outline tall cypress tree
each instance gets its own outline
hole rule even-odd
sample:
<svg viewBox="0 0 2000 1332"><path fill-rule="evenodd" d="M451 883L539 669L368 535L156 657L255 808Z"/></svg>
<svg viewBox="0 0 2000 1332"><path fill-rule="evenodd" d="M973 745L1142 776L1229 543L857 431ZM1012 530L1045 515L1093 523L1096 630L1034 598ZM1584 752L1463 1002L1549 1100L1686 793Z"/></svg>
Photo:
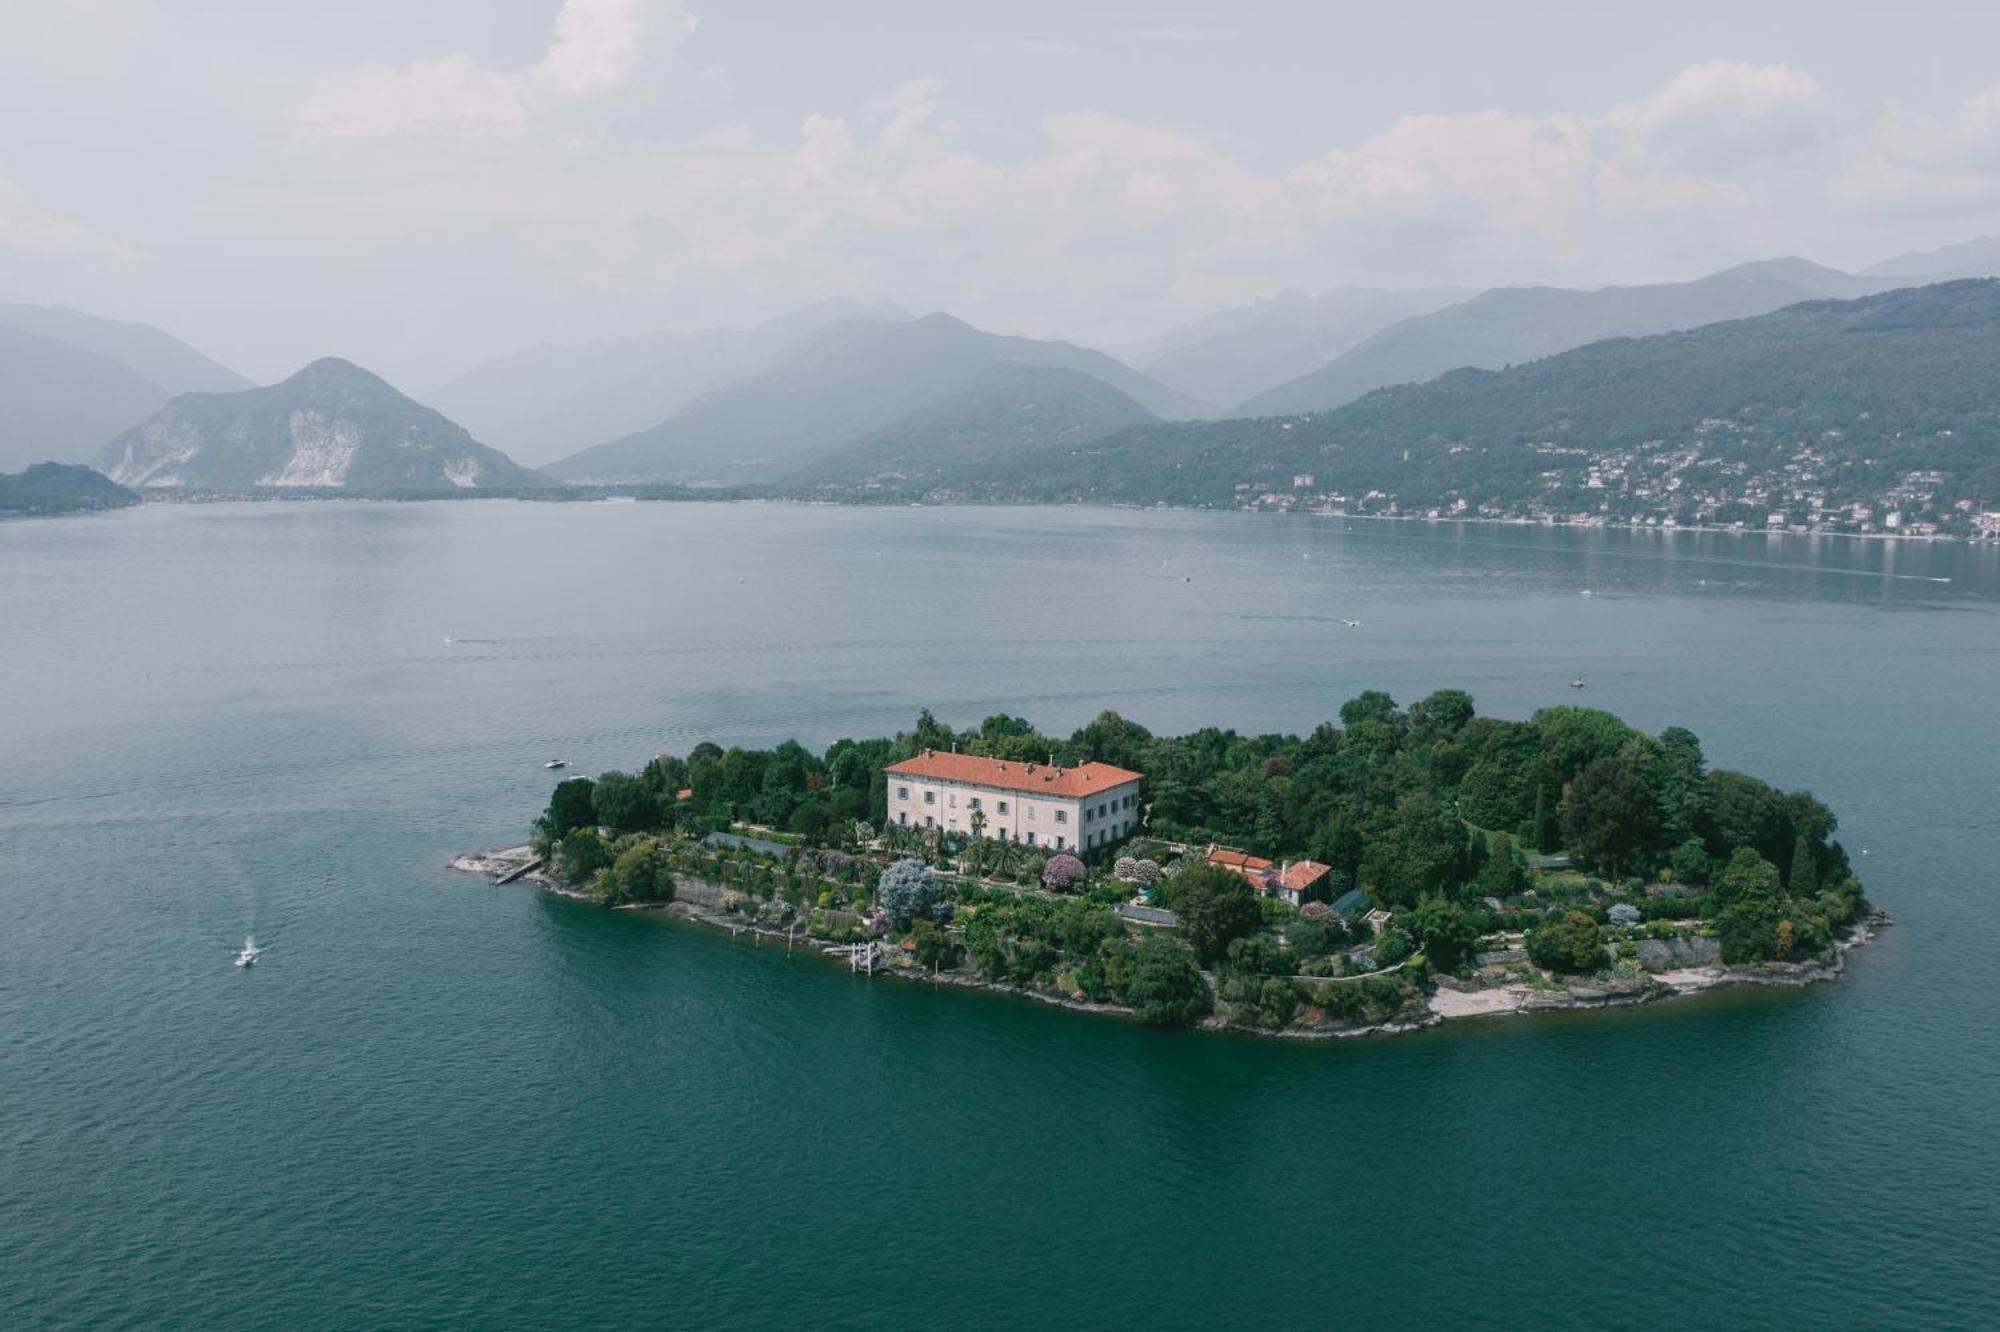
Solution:
<svg viewBox="0 0 2000 1332"><path fill-rule="evenodd" d="M1810 900L1817 894L1814 850L1802 832L1795 840L1788 882L1788 892L1791 897Z"/></svg>

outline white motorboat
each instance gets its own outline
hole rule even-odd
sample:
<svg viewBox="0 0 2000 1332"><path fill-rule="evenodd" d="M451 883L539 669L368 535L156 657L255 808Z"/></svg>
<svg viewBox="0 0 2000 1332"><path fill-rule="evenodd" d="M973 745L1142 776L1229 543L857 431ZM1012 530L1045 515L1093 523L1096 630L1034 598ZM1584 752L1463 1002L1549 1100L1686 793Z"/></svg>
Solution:
<svg viewBox="0 0 2000 1332"><path fill-rule="evenodd" d="M568 760L560 758L554 758L544 764L544 768L548 770L556 770L565 769L568 765Z"/></svg>
<svg viewBox="0 0 2000 1332"><path fill-rule="evenodd" d="M240 968L246 968L254 964L261 955L263 949L256 945L252 938L246 937L244 944L235 961L235 965Z"/></svg>

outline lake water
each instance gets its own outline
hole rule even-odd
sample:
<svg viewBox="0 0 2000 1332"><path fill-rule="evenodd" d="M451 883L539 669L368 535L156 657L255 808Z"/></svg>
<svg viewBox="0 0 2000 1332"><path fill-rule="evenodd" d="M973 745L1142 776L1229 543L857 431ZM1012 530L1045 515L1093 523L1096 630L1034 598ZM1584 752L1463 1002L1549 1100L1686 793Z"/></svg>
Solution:
<svg viewBox="0 0 2000 1332"><path fill-rule="evenodd" d="M2000 1325L2000 900L1999 551L1872 542L1411 525L1166 512L492 503L168 506L0 528L0 1326L1319 1326L1375 1321L1515 1327ZM1519 1017L1327 1046L1156 1032L1006 999L878 981L658 919L610 914L442 870L451 852L515 840L546 797L552 754L588 773L712 739L753 744L892 732L926 706L958 725L1004 709L1065 732L1110 706L1156 729L1307 730L1359 690L1464 687L1499 716L1572 701L1595 703L1647 728L1691 726L1712 759L1826 798L1875 898L1899 921L1832 986L1709 996L1630 1012ZM270 950L250 974L229 964L248 930Z"/></svg>

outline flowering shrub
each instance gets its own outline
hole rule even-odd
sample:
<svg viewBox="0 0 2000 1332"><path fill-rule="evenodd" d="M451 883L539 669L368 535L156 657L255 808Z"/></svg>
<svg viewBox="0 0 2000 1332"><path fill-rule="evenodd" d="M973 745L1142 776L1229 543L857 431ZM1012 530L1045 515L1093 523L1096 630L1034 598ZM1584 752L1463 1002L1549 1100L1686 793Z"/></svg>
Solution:
<svg viewBox="0 0 2000 1332"><path fill-rule="evenodd" d="M1066 891L1075 883L1081 882L1087 873L1085 867L1079 859L1065 852L1050 858L1044 865L1041 876L1043 885L1053 890Z"/></svg>

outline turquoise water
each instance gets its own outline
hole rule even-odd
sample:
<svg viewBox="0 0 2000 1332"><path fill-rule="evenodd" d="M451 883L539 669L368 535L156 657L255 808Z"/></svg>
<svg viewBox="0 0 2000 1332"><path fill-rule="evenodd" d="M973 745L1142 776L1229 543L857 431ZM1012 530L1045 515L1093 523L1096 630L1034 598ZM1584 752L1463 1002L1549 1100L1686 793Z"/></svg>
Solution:
<svg viewBox="0 0 2000 1332"><path fill-rule="evenodd" d="M0 1325L730 1326L1470 1323L1503 1327L2000 1324L1997 911L2000 553L1951 546L1393 525L1156 512L488 504L195 506L0 526ZM1828 799L1876 897L1899 921L1832 987L1710 996L1633 1012L1504 1019L1332 1046L1155 1033L1005 999L874 981L658 919L608 914L443 871L451 852L514 839L546 796L552 754L590 772L710 738L751 743L892 731L924 705L961 724L1003 708L1067 730L1109 705L1155 728L1306 729L1367 686L1408 699L1454 684L1504 716L1572 700L1577 674L1594 702L1647 727L1692 726L1712 757ZM250 930L270 951L249 975L229 963Z"/></svg>

